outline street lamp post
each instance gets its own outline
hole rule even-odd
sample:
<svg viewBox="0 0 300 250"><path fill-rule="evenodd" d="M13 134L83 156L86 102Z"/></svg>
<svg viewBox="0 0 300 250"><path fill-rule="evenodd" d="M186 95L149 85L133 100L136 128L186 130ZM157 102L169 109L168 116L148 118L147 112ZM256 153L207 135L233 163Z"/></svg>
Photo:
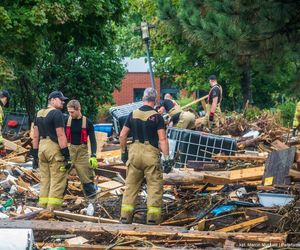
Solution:
<svg viewBox="0 0 300 250"><path fill-rule="evenodd" d="M146 22L141 22L141 24L140 29L142 38L145 42L146 46L147 57L149 66L150 75L152 87L153 88L155 89L155 84L153 72L151 59L150 52L150 28L153 28L154 26L150 24L150 25Z"/></svg>

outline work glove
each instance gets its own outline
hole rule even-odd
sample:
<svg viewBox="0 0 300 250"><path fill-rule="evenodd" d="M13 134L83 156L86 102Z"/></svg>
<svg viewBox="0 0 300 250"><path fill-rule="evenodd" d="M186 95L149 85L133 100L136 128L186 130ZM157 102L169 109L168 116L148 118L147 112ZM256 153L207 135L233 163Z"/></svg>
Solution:
<svg viewBox="0 0 300 250"><path fill-rule="evenodd" d="M60 171L63 172L64 172L70 169L72 165L72 162L71 161L69 152L68 147L61 149L61 153L64 157L64 162L62 166L60 167Z"/></svg>
<svg viewBox="0 0 300 250"><path fill-rule="evenodd" d="M294 126L292 133L292 136L295 137L296 137L296 134L297 130Z"/></svg>
<svg viewBox="0 0 300 250"><path fill-rule="evenodd" d="M89 162L92 169L97 169L98 167L98 162L95 156L93 155L89 158Z"/></svg>
<svg viewBox="0 0 300 250"><path fill-rule="evenodd" d="M121 155L121 159L124 164L126 164L126 163L128 159L128 150L126 146L125 151L122 151Z"/></svg>
<svg viewBox="0 0 300 250"><path fill-rule="evenodd" d="M214 113L212 112L210 112L209 117L209 121L212 122L214 121Z"/></svg>
<svg viewBox="0 0 300 250"><path fill-rule="evenodd" d="M162 165L162 171L167 174L170 173L174 165L175 161L172 159L170 159L169 155L167 156L163 155L162 158L161 167Z"/></svg>
<svg viewBox="0 0 300 250"><path fill-rule="evenodd" d="M33 160L32 165L33 169L37 169L39 166L38 161L39 163L38 154L38 149L33 149L33 148L31 149L29 154L33 157Z"/></svg>

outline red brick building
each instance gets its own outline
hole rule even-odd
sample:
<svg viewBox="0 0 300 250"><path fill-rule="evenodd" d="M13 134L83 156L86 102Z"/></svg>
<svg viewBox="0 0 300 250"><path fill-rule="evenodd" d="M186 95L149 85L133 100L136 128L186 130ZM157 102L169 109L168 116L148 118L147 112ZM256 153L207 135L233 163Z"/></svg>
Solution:
<svg viewBox="0 0 300 250"><path fill-rule="evenodd" d="M114 91L113 96L115 102L117 106L134 102L141 100L145 88L151 87L151 83L150 74L148 69L148 65L145 61L145 58L141 58L133 59L125 58L124 63L127 69L127 73L121 83L120 91L116 90ZM155 78L155 86L158 93L160 96L160 78Z"/></svg>

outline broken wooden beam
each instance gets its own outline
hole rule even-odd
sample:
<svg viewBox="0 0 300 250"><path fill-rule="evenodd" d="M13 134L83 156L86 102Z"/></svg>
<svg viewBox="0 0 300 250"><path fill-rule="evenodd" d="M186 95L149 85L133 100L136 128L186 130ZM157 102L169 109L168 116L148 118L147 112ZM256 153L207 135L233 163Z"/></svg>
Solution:
<svg viewBox="0 0 300 250"><path fill-rule="evenodd" d="M161 237L177 237L181 239L201 239L205 242L223 242L227 239L237 242L249 242L264 243L285 244L288 235L284 233L229 233L210 231L197 232L188 230L184 228L180 227L157 226L141 225L110 224L71 222L49 221L48 222L35 220L32 221L0 221L0 228L29 228L33 229L36 239L39 240L38 236L43 237L47 235L66 233L78 234L86 238L89 237L101 234L107 234L107 232L116 233L121 236L133 236L149 238L153 237L157 239Z"/></svg>
<svg viewBox="0 0 300 250"><path fill-rule="evenodd" d="M28 149L24 148L21 146L13 142L6 139L3 139L3 143L6 149L14 151L17 153L25 153L29 151Z"/></svg>
<svg viewBox="0 0 300 250"><path fill-rule="evenodd" d="M168 174L164 174L164 183L171 185L182 185L203 184L207 183L216 184L226 184L240 182L244 182L252 180L256 180L260 181L264 174L265 169L263 165L259 167L249 168L236 170L226 171L203 171L199 172L195 171L182 171L172 172Z"/></svg>
<svg viewBox="0 0 300 250"><path fill-rule="evenodd" d="M73 213L54 210L53 213L56 216L64 218L70 219L81 222L87 221L85 222L103 223L108 223L117 224L120 222L117 220L113 220L105 218L92 216L77 214ZM29 208L35 211L43 210L44 209L34 207L26 206Z"/></svg>
<svg viewBox="0 0 300 250"><path fill-rule="evenodd" d="M212 158L213 160L217 160L217 161L221 160L228 161L226 160L238 161L236 160L245 161L253 161L264 162L267 158L266 156L262 156L248 155L237 155L233 156L219 155L213 155Z"/></svg>
<svg viewBox="0 0 300 250"><path fill-rule="evenodd" d="M246 221L235 225L231 225L231 226L216 230L216 232L232 232L232 231L240 229L245 228L253 227L268 220L268 216L263 216L258 218Z"/></svg>
<svg viewBox="0 0 300 250"><path fill-rule="evenodd" d="M183 110L188 108L193 105L199 103L197 102L201 102L203 108L206 112L206 105L205 101L208 97L208 95L206 95L202 97L194 101L193 101L190 103L182 107Z"/></svg>

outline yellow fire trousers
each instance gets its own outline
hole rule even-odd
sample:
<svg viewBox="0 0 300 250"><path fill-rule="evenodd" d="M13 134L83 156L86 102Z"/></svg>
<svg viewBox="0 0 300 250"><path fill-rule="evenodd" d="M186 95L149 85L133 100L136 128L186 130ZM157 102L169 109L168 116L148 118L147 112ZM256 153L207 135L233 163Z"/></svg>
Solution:
<svg viewBox="0 0 300 250"><path fill-rule="evenodd" d="M85 144L78 145L74 145L70 144L68 148L69 148L70 156L72 163L72 164L75 168L78 175L82 184L84 184L92 182L95 175L93 170L90 165L89 160L88 146Z"/></svg>
<svg viewBox="0 0 300 250"><path fill-rule="evenodd" d="M300 102L298 102L296 106L295 115L294 113L293 127L295 128L299 128L300 126Z"/></svg>
<svg viewBox="0 0 300 250"><path fill-rule="evenodd" d="M214 127L218 128L220 126L220 122L221 112L220 104L217 105L214 115L214 121L212 122L209 121L209 116L211 108L211 104L206 104L206 114L203 121L203 125L206 127L210 128Z"/></svg>
<svg viewBox="0 0 300 250"><path fill-rule="evenodd" d="M39 204L41 207L51 209L51 210L59 208L63 202L63 197L67 182L67 175L66 171L62 172L60 168L63 164L64 158L61 153L59 145L51 140L50 138L40 139L38 158L39 156L39 164L41 179L40 195L39 200Z"/></svg>
<svg viewBox="0 0 300 250"><path fill-rule="evenodd" d="M160 165L159 154L159 150L148 143L134 142L129 148L129 159L126 164L128 168L127 171L125 192L123 196L121 212L121 220L127 223L132 223L132 218L137 196L140 190L144 177L146 177L148 198L147 201L147 224L159 224L161 220L161 213L163 190L163 177Z"/></svg>
<svg viewBox="0 0 300 250"><path fill-rule="evenodd" d="M179 121L178 122L175 126L175 127L180 128L187 129L191 129L195 127L195 115L192 113L188 111L182 111L179 117Z"/></svg>

